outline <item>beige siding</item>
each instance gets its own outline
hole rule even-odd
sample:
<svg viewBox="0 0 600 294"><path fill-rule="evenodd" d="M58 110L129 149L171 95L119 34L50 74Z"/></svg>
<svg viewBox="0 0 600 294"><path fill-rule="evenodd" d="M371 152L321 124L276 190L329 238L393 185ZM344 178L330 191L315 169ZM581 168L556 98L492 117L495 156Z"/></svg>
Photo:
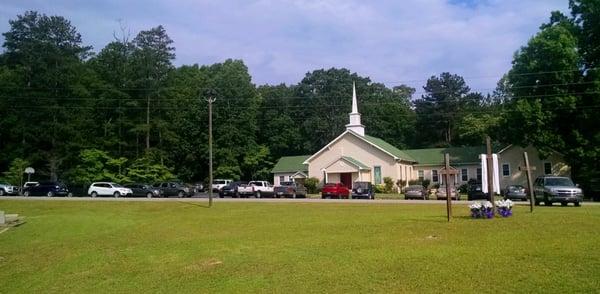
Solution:
<svg viewBox="0 0 600 294"><path fill-rule="evenodd" d="M538 152L535 148L531 147L524 148L516 146L513 146L501 153L498 161L500 180L500 186L503 190L508 185L514 184L527 185L526 173L519 170L519 166L524 166L523 152L527 151L530 165L535 167L536 171L532 171L532 180L535 180L536 177L544 175L544 163L548 162L552 164L552 175L570 176L570 167L566 165L562 156L556 153L545 159L541 159ZM510 175L506 176L503 176L502 171L502 164L509 164L510 170Z"/></svg>
<svg viewBox="0 0 600 294"><path fill-rule="evenodd" d="M273 182L275 186L280 185L280 176L282 176L284 177L284 181L288 181L292 180L289 178L296 173L274 173L274 177Z"/></svg>
<svg viewBox="0 0 600 294"><path fill-rule="evenodd" d="M363 178L364 181L369 181L374 182L374 172L373 170L375 166L381 166L381 170L382 182L384 177L391 177L395 181L397 178L397 164L394 158L351 134L346 134L336 142L323 151L312 159L309 164L309 176L318 178L323 182L323 170L337 160L342 156L349 156L372 168L370 173L363 173L363 176L368 176L368 178ZM328 176L328 182L340 182L339 175L332 174Z"/></svg>

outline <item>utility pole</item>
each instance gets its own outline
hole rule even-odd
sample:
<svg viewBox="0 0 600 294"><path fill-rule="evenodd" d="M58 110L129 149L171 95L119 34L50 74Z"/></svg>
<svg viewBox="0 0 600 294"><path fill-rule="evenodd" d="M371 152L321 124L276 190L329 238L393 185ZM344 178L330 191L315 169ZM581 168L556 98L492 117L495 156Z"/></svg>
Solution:
<svg viewBox="0 0 600 294"><path fill-rule="evenodd" d="M531 177L531 171L536 169L534 168L536 167L531 167L529 164L528 156L527 152L523 153L525 165L524 167L520 167L520 170L525 171L526 171L530 201L530 212L533 212L533 208L535 199L534 200L535 195L534 193L532 180Z"/></svg>
<svg viewBox="0 0 600 294"><path fill-rule="evenodd" d="M211 94L206 100L208 102L209 118L209 185L208 183L209 189L209 207L212 207L213 198L212 194L213 172L213 166L212 143L212 105L216 100L216 98L213 98Z"/></svg>
<svg viewBox="0 0 600 294"><path fill-rule="evenodd" d="M493 173L493 160L491 144L491 140L489 136L486 136L486 144L487 152L486 156L487 164L487 182L488 186L489 200L492 204L493 206L494 211L495 209L494 196Z"/></svg>
<svg viewBox="0 0 600 294"><path fill-rule="evenodd" d="M452 215L451 202L451 195L450 178L451 176L455 176L458 172L457 170L453 169L451 169L449 162L449 152L444 155L445 166L440 173L444 176L445 187L446 191L447 217L449 223ZM452 184L454 187L454 180Z"/></svg>

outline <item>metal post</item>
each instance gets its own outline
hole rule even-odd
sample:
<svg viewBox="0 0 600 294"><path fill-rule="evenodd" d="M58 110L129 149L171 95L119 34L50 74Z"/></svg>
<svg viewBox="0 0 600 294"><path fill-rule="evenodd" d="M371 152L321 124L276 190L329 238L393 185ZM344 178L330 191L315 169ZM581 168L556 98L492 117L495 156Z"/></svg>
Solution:
<svg viewBox="0 0 600 294"><path fill-rule="evenodd" d="M534 200L535 195L533 189L533 184L531 178L531 169L529 165L528 155L526 151L523 154L525 163L525 167L528 184L529 193L530 201L530 212L533 212L533 208L535 199Z"/></svg>
<svg viewBox="0 0 600 294"><path fill-rule="evenodd" d="M495 211L494 195L493 187L493 165L491 144L491 140L489 136L486 136L486 144L487 152L486 156L487 164L487 169L488 191L489 195L488 197L490 202L492 203L494 211Z"/></svg>
<svg viewBox="0 0 600 294"><path fill-rule="evenodd" d="M445 171L444 175L446 187L447 209L447 218L449 223L451 218L452 213L451 208L451 190L449 181L450 171L449 159L449 155L447 152L445 155Z"/></svg>
<svg viewBox="0 0 600 294"><path fill-rule="evenodd" d="M215 102L216 98L209 97L207 100L208 104L209 116L209 194L208 192L209 198L209 207L212 207L213 197L212 193L213 173L213 165L212 144L212 103Z"/></svg>

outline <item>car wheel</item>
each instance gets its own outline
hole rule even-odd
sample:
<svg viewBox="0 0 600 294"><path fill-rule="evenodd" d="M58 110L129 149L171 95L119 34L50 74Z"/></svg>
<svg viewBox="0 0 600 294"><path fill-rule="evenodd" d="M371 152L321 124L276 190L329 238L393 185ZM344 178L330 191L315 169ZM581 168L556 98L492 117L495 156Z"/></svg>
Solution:
<svg viewBox="0 0 600 294"><path fill-rule="evenodd" d="M150 192L149 192L146 194L147 198L152 198L153 194Z"/></svg>
<svg viewBox="0 0 600 294"><path fill-rule="evenodd" d="M177 195L179 198L183 198L184 196L184 192L183 191L179 191Z"/></svg>
<svg viewBox="0 0 600 294"><path fill-rule="evenodd" d="M255 195L255 198L261 198L261 194L260 191L257 191Z"/></svg>
<svg viewBox="0 0 600 294"><path fill-rule="evenodd" d="M74 196L72 192L69 192L67 195L67 197L73 197Z"/></svg>
<svg viewBox="0 0 600 294"><path fill-rule="evenodd" d="M561 206L566 206L569 204L566 202L561 202Z"/></svg>
<svg viewBox="0 0 600 294"><path fill-rule="evenodd" d="M292 194L292 198L295 199L297 196L295 192Z"/></svg>
<svg viewBox="0 0 600 294"><path fill-rule="evenodd" d="M321 195L321 199L325 199L325 195Z"/></svg>
<svg viewBox="0 0 600 294"><path fill-rule="evenodd" d="M98 193L97 195L97 192L94 191L89 195L93 198L97 197Z"/></svg>
<svg viewBox="0 0 600 294"><path fill-rule="evenodd" d="M118 198L122 195L119 194L121 193L117 191L118 192L116 192L112 195L116 198Z"/></svg>
<svg viewBox="0 0 600 294"><path fill-rule="evenodd" d="M29 191L26 191L22 194L26 197L28 197L30 195Z"/></svg>
<svg viewBox="0 0 600 294"><path fill-rule="evenodd" d="M537 200L535 200L534 203L535 206L539 206L540 204L541 203Z"/></svg>
<svg viewBox="0 0 600 294"><path fill-rule="evenodd" d="M3 189L0 189L0 196L4 196L5 192Z"/></svg>
<svg viewBox="0 0 600 294"><path fill-rule="evenodd" d="M54 195L55 194L51 191L47 192L46 196L49 197L53 197Z"/></svg>
<svg viewBox="0 0 600 294"><path fill-rule="evenodd" d="M547 200L545 200L544 203L545 206L552 206L552 202L550 202Z"/></svg>
<svg viewBox="0 0 600 294"><path fill-rule="evenodd" d="M577 207L581 206L580 205L580 202L576 201L578 202L574 202L574 206Z"/></svg>

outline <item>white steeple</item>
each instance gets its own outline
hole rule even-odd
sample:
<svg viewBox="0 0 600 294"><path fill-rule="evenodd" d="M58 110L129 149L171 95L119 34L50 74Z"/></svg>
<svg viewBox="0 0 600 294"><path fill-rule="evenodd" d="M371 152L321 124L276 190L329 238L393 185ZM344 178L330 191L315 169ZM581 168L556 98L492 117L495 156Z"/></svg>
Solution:
<svg viewBox="0 0 600 294"><path fill-rule="evenodd" d="M346 125L346 129L349 130L353 131L358 134L362 136L364 136L364 125L361 124L361 115L358 111L357 102L357 98L356 93L355 84L353 81L352 109L352 111L349 115L349 124Z"/></svg>

